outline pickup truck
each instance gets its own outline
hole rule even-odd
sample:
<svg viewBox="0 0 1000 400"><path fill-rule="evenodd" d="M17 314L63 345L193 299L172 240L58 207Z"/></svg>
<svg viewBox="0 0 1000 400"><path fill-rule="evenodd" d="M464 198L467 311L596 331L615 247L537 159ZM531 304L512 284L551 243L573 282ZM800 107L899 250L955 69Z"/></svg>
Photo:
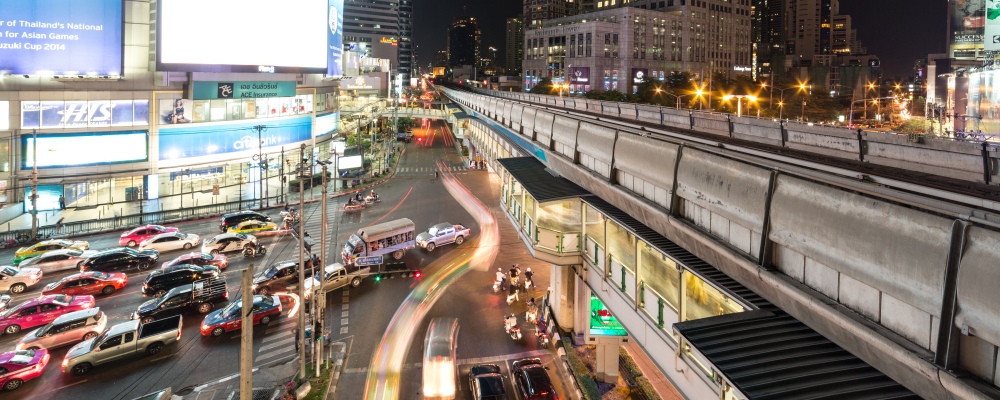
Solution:
<svg viewBox="0 0 1000 400"><path fill-rule="evenodd" d="M72 347L67 353L61 365L62 373L70 372L74 375L83 375L87 373L95 366L143 353L150 355L157 354L164 347L180 340L182 325L182 317L178 315L143 324L138 321L130 321L107 328L102 334L95 338L84 341Z"/></svg>
<svg viewBox="0 0 1000 400"><path fill-rule="evenodd" d="M216 305L228 302L228 293L225 277L219 276L197 281L191 284L173 288L163 296L145 302L138 307L137 311L130 315L130 319L140 321L144 324L149 323L158 318L163 318L180 314L189 310L193 310L201 314L206 314L213 310Z"/></svg>
<svg viewBox="0 0 1000 400"><path fill-rule="evenodd" d="M384 276L389 277L398 275L402 277L420 277L421 273L408 267L405 262L397 262L359 267L352 265L346 267L338 262L324 267L323 282L322 287L324 291L331 291L339 289L348 285L352 287L358 287L364 278L370 276L376 276L376 280ZM308 300L309 293L318 285L318 279L315 278L306 280L304 287Z"/></svg>
<svg viewBox="0 0 1000 400"><path fill-rule="evenodd" d="M417 245L425 249L429 252L442 245L453 243L460 245L464 242L464 239L470 235L470 229L460 224L452 224L446 222L433 225L428 230L417 235L416 239Z"/></svg>

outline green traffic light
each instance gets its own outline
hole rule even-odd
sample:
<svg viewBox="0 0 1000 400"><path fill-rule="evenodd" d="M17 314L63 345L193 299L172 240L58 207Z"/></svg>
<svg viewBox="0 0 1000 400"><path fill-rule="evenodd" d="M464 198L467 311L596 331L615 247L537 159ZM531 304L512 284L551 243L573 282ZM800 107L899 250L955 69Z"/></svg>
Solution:
<svg viewBox="0 0 1000 400"><path fill-rule="evenodd" d="M376 282L379 282L381 280L381 276L376 276L375 279Z"/></svg>

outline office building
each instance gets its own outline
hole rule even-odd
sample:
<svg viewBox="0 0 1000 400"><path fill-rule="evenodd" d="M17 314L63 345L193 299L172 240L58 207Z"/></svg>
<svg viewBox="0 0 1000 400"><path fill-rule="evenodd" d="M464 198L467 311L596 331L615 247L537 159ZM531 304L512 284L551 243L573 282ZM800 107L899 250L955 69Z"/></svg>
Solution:
<svg viewBox="0 0 1000 400"><path fill-rule="evenodd" d="M480 41L481 33L476 20L474 17L459 17L454 19L453 23L449 29L447 46L449 58L449 66L452 67L467 65L476 66L480 58Z"/></svg>
<svg viewBox="0 0 1000 400"><path fill-rule="evenodd" d="M399 43L398 47L399 51L398 73L402 75L401 77L407 85L410 77L418 77L416 62L416 47L413 41L413 0L399 0Z"/></svg>
<svg viewBox="0 0 1000 400"><path fill-rule="evenodd" d="M390 59L394 80L400 74L408 81L412 68L413 57L412 28L412 0L346 0L344 14L344 52L356 52L359 58L367 58Z"/></svg>
<svg viewBox="0 0 1000 400"><path fill-rule="evenodd" d="M565 0L524 0L523 7L524 26L526 30L541 28L544 21L565 17L569 15L568 10L569 3Z"/></svg>
<svg viewBox="0 0 1000 400"><path fill-rule="evenodd" d="M507 18L506 25L505 58L504 65L509 75L515 75L520 74L524 51L524 17Z"/></svg>
<svg viewBox="0 0 1000 400"><path fill-rule="evenodd" d="M755 80L768 81L773 80L774 71L780 72L785 69L785 33L783 26L784 0L753 0L751 6L752 70Z"/></svg>

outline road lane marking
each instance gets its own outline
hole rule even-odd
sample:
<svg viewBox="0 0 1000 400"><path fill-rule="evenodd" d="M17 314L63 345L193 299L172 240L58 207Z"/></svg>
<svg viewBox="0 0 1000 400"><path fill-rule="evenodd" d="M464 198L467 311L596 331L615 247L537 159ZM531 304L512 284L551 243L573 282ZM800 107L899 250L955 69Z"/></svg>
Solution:
<svg viewBox="0 0 1000 400"><path fill-rule="evenodd" d="M349 304L347 303L343 304L342 305L342 310L348 310L349 308Z"/></svg>
<svg viewBox="0 0 1000 400"><path fill-rule="evenodd" d="M342 318L345 318L349 316L349 312L347 311L343 311L342 314Z"/></svg>
<svg viewBox="0 0 1000 400"><path fill-rule="evenodd" d="M262 353L266 350L288 345L288 344L293 342L296 338L292 335L282 336L282 340L263 346L259 348L258 353Z"/></svg>

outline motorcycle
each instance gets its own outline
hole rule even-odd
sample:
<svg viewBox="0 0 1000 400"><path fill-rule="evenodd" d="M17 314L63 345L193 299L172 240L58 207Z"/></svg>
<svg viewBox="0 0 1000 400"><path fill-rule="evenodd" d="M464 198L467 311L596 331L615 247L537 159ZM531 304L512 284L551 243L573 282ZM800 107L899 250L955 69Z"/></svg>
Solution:
<svg viewBox="0 0 1000 400"><path fill-rule="evenodd" d="M293 223L299 221L300 217L297 211L293 208L286 211L280 211L280 215L283 220L288 221L290 220Z"/></svg>
<svg viewBox="0 0 1000 400"><path fill-rule="evenodd" d="M534 324L537 322L538 316L537 308L535 307L530 307L526 313L526 318L530 323Z"/></svg>
<svg viewBox="0 0 1000 400"><path fill-rule="evenodd" d="M258 244L255 246L246 246L243 251L243 256L246 258L255 258L266 255L267 251L265 246Z"/></svg>
<svg viewBox="0 0 1000 400"><path fill-rule="evenodd" d="M492 285L493 292L496 293L507 290L506 289L505 281L501 280L495 280Z"/></svg>
<svg viewBox="0 0 1000 400"><path fill-rule="evenodd" d="M505 331L511 338L513 340L516 342L520 341L522 337L521 331L516 322L516 317L512 314L509 316L505 317L504 325ZM509 319L513 321L508 322Z"/></svg>
<svg viewBox="0 0 1000 400"><path fill-rule="evenodd" d="M550 339L548 334L543 331L537 331L536 334L536 341L540 348L541 347L548 347L550 343Z"/></svg>
<svg viewBox="0 0 1000 400"><path fill-rule="evenodd" d="M372 205L381 201L380 197L377 195L373 197L372 196L368 196L364 198L364 203L367 205Z"/></svg>

